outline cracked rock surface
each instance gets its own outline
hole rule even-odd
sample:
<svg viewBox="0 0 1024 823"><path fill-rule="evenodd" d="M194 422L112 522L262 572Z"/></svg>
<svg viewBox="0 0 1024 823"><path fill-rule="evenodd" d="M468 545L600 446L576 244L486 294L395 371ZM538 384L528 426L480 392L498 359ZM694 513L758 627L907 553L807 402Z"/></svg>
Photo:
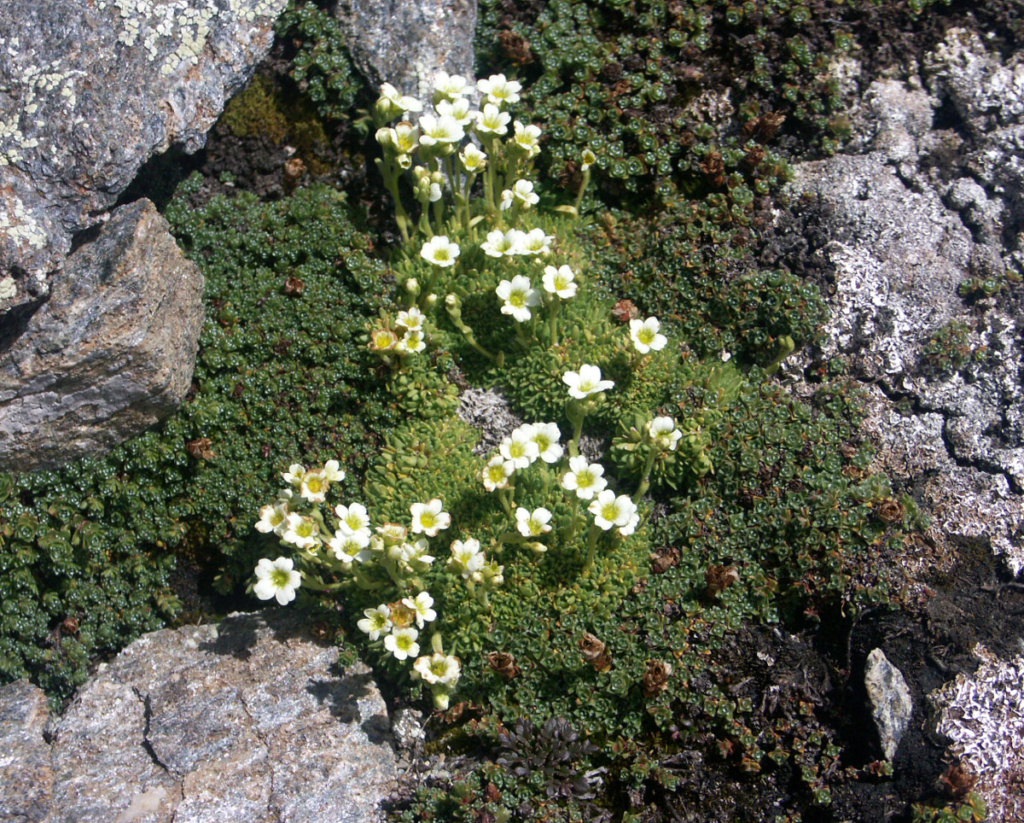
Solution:
<svg viewBox="0 0 1024 823"><path fill-rule="evenodd" d="M229 96L246 82L271 45L274 23L286 0L89 0L5 0L0 6L0 315L45 298L51 274L60 270L75 233L96 224L150 156L178 143L191 152L200 149Z"/></svg>
<svg viewBox="0 0 1024 823"><path fill-rule="evenodd" d="M84 685L64 715L49 722L44 694L23 681L0 688L0 821L36 821L40 823L224 823L261 821L366 823L381 820L376 807L391 790L397 775L386 708L365 664L339 669L337 648L316 644L303 620L292 612L232 616L218 624L154 632L141 637Z"/></svg>

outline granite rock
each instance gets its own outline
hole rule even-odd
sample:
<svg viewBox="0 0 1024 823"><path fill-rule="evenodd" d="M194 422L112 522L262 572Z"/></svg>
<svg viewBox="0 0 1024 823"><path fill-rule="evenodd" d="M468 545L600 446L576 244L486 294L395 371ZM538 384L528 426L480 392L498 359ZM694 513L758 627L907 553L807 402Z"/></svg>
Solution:
<svg viewBox="0 0 1024 823"><path fill-rule="evenodd" d="M348 32L349 49L356 66L375 85L388 81L401 92L430 101L432 76L441 70L460 75L472 81L474 76L474 40L477 16L477 0L341 0L336 7L336 13Z"/></svg>
<svg viewBox="0 0 1024 823"><path fill-rule="evenodd" d="M0 821L35 821L39 823L177 823L265 821L362 823L381 819L376 806L391 790L397 775L385 705L364 664L338 668L338 649L314 642L298 613L274 611L263 614L232 616L218 624L154 632L141 637L83 686L63 717L48 720L44 695L24 681L0 688L0 776L17 773L20 780L0 780Z"/></svg>
<svg viewBox="0 0 1024 823"><path fill-rule="evenodd" d="M0 346L0 468L24 470L48 467L107 449L152 425L177 407L189 389L204 313L202 302L203 278L195 265L184 258L168 231L168 225L147 199L119 208L99 230L95 239L72 253L47 302L29 317L23 329L7 329Z"/></svg>
<svg viewBox="0 0 1024 823"><path fill-rule="evenodd" d="M913 710L913 702L905 679L899 669L892 665L882 650L876 648L869 653L864 676L865 686L872 709L872 714L885 759L891 761L895 756L900 740L909 726Z"/></svg>
<svg viewBox="0 0 1024 823"><path fill-rule="evenodd" d="M287 0L5 0L0 6L0 317L21 306L30 309L49 293L51 275L60 270L77 233L98 223L149 157L179 143L189 153L202 147L227 98L246 82L271 45L274 22Z"/></svg>

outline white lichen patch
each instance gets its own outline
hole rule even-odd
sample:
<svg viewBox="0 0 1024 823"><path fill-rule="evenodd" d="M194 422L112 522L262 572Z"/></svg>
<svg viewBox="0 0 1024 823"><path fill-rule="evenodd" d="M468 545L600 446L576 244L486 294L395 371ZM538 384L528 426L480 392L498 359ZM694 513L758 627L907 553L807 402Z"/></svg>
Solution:
<svg viewBox="0 0 1024 823"><path fill-rule="evenodd" d="M1018 783L1024 773L1024 653L1009 661L1001 660L979 644L973 652L983 663L971 677L962 674L929 696L940 713L936 731L951 738L950 751L962 760L978 778L977 789L988 805L992 823L1024 820L1024 796Z"/></svg>
<svg viewBox="0 0 1024 823"><path fill-rule="evenodd" d="M9 200L0 198L0 236L6 236L10 241L19 246L25 244L34 249L42 249L48 244L47 232L33 218L25 208L23 202L14 194Z"/></svg>
<svg viewBox="0 0 1024 823"><path fill-rule="evenodd" d="M0 281L0 301L5 301L10 300L16 296L17 292L17 285L12 276L8 276L1 280Z"/></svg>

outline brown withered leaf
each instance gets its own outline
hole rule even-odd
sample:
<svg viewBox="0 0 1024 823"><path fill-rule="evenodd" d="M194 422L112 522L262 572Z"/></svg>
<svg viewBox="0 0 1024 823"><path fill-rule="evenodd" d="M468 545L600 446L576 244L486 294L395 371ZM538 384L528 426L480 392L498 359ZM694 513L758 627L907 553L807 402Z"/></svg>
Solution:
<svg viewBox="0 0 1024 823"><path fill-rule="evenodd" d="M208 438L199 438L186 443L186 449L189 455L195 459L200 460L208 460L215 457L215 453L212 448L212 441Z"/></svg>
<svg viewBox="0 0 1024 823"><path fill-rule="evenodd" d="M627 323L631 320L639 317L639 309L630 299L620 299L615 304L612 310L613 317L619 322L623 324Z"/></svg>
<svg viewBox="0 0 1024 823"><path fill-rule="evenodd" d="M707 593L709 597L715 597L734 583L738 582L740 578L738 570L736 566L732 566L710 565L706 571L705 577L707 586Z"/></svg>
<svg viewBox="0 0 1024 823"><path fill-rule="evenodd" d="M890 524L894 524L903 521L905 514L905 507L898 501L891 498L887 498L879 502L875 510L878 517L883 523Z"/></svg>
<svg viewBox="0 0 1024 823"><path fill-rule="evenodd" d="M304 293L305 284L303 280L293 276L289 276L285 282L284 287L284 294L291 297L299 297Z"/></svg>

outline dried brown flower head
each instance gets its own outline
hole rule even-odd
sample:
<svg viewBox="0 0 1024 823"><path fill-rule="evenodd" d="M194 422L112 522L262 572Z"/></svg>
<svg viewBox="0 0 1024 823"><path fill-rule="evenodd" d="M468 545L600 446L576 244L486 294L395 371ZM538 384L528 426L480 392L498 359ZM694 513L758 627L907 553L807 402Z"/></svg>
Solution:
<svg viewBox="0 0 1024 823"><path fill-rule="evenodd" d="M521 674L521 670L512 654L504 652L492 652L487 655L488 663L492 670L501 676L507 679L513 679Z"/></svg>
<svg viewBox="0 0 1024 823"><path fill-rule="evenodd" d="M731 566L711 565L706 571L705 576L707 587L707 595L713 598L733 584L739 581L740 577L738 570L736 566Z"/></svg>
<svg viewBox="0 0 1024 823"><path fill-rule="evenodd" d="M612 658L605 645L600 639L589 633L584 633L578 644L583 657L596 671L603 672L610 670L612 662Z"/></svg>
<svg viewBox="0 0 1024 823"><path fill-rule="evenodd" d="M898 523L903 521L905 514L905 507L898 501L891 498L881 500L876 509L876 513L878 517L883 523L890 524Z"/></svg>
<svg viewBox="0 0 1024 823"><path fill-rule="evenodd" d="M642 685L644 696L650 699L665 691L668 685L668 680L673 670L672 665L662 660L649 660L647 664L647 668L643 677Z"/></svg>
<svg viewBox="0 0 1024 823"><path fill-rule="evenodd" d="M212 448L212 441L208 438L199 438L186 443L186 449L189 455L198 460L208 460L215 457L215 453Z"/></svg>

